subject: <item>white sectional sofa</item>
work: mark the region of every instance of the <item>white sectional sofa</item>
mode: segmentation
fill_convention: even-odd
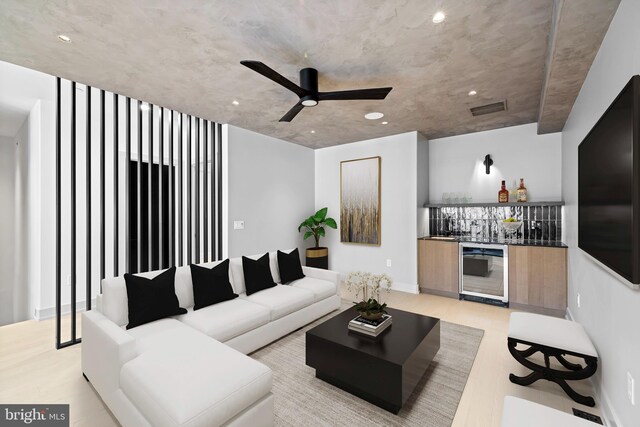
[[[285,285],[281,284],[275,252],[270,254],[270,267],[277,286],[246,296],[241,258],[230,259],[230,283],[239,297],[195,311],[190,268],[186,266],[176,268],[175,289],[181,307],[188,309],[187,314],[162,319],[127,330],[128,316],[127,292],[124,277],[105,279],[102,283],[102,294],[98,296],[96,309],[82,314],[82,371],[122,426],[261,426],[273,424],[272,372],[269,368],[246,355],[340,307],[338,272],[303,267],[305,277]],[[152,279],[162,271],[139,274]],[[219,262],[200,264],[210,269]]]

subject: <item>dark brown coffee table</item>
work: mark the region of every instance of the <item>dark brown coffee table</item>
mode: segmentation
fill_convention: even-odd
[[[348,322],[357,316],[356,310],[350,308],[306,332],[306,364],[316,369],[316,377],[359,397],[386,410],[397,414],[409,397],[424,374],[440,347],[440,319],[394,309],[387,308],[388,313],[393,317],[392,325],[377,338],[367,337],[348,330]]]

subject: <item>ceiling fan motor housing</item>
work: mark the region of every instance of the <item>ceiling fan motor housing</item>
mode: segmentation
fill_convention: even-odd
[[[303,103],[310,106],[317,104],[318,100],[318,73],[316,69],[312,68],[305,68],[300,70],[300,87],[309,92],[309,94],[300,98]],[[304,102],[306,101],[313,101],[311,102]]]

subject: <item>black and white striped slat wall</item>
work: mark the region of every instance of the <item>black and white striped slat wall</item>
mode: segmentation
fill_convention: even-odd
[[[76,329],[76,315],[62,317],[68,305],[71,314],[82,308],[91,309],[91,297],[99,291],[101,278],[221,259],[222,252],[222,198],[221,125],[217,123],[67,80],[56,78],[56,347],[61,348],[81,342]],[[62,323],[70,323],[69,336],[62,336]]]

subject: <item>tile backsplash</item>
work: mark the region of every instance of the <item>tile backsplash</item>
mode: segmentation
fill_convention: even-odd
[[[528,205],[526,206],[498,206],[476,207],[429,207],[429,231],[431,235],[445,235],[468,236],[482,238],[496,238],[505,237],[504,229],[501,225],[504,219],[512,217],[518,221],[522,221],[523,225],[514,237],[535,240],[562,241],[562,206],[550,205]]]

